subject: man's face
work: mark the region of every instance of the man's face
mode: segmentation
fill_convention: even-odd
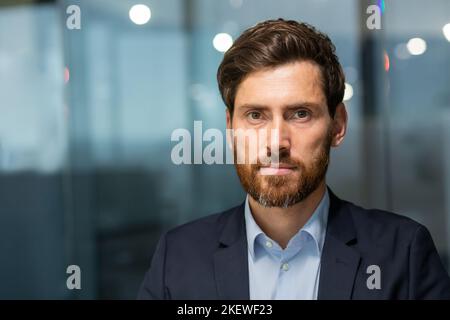
[[[246,192],[262,205],[268,207],[288,207],[300,202],[315,190],[324,179],[328,167],[330,146],[338,144],[334,141],[333,119],[330,117],[322,85],[320,68],[312,62],[301,61],[251,73],[241,82],[236,93],[233,117],[227,112],[227,128],[235,130],[240,129],[251,129],[257,131],[257,150],[248,148],[254,138],[248,138],[245,143],[237,143],[236,138],[233,139],[234,143],[235,164],[239,178]],[[240,164],[235,161],[237,153],[245,154],[245,163]],[[270,163],[273,156],[278,151],[278,163]],[[276,132],[279,136],[271,136],[271,132]]]

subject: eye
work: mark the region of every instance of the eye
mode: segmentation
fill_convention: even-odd
[[[256,111],[251,111],[253,112],[250,112],[246,115],[248,116],[250,120],[260,120],[262,117],[261,113]]]
[[[307,118],[310,114],[309,111],[305,110],[297,110],[296,112],[295,110],[293,117],[297,119],[303,119]]]

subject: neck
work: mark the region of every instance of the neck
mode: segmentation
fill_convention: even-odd
[[[287,245],[289,241],[306,223],[310,218],[318,206],[326,190],[326,184],[324,179],[315,191],[314,191],[306,198],[300,202],[288,208],[274,207],[265,207],[260,204],[250,196],[248,198],[251,212],[255,221],[264,233],[279,244],[284,249]]]

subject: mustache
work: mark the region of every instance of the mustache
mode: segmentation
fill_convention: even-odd
[[[293,159],[291,157],[287,157],[282,159],[280,158],[278,162],[273,164],[270,160],[270,158],[266,159],[263,161],[258,160],[256,164],[251,164],[251,168],[258,170],[263,167],[286,167],[299,168],[303,167],[303,163],[301,161]]]
[[[277,157],[273,158],[274,153],[270,151],[262,157],[257,159],[256,164],[252,165],[253,168],[259,169],[263,167],[292,167],[297,168],[303,166],[303,163],[298,160],[292,158],[289,150],[283,148],[276,152]]]

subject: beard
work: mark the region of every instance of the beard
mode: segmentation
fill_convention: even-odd
[[[256,164],[239,164],[235,161],[236,170],[241,183],[245,191],[255,200],[261,205],[265,207],[279,207],[286,208],[294,205],[306,199],[311,193],[317,189],[324,178],[326,174],[329,162],[332,137],[330,131],[327,136],[318,153],[312,160],[311,165],[307,166],[301,161],[291,158],[288,150],[284,149],[279,151],[279,163],[294,166],[293,172],[286,175],[262,175],[258,173],[262,166],[260,162]],[[236,161],[236,149],[234,153]]]

